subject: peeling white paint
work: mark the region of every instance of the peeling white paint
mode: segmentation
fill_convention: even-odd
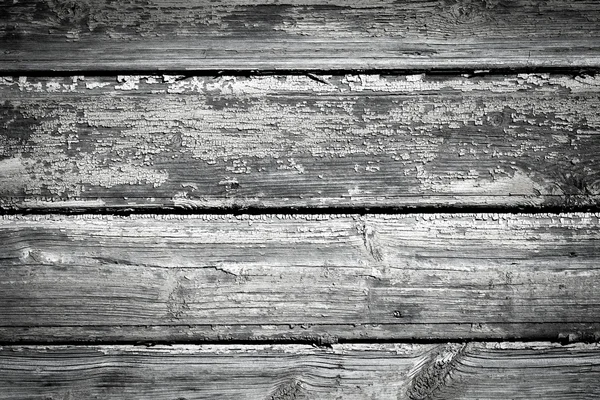
[[[360,74],[341,77],[322,75],[317,78],[299,75],[242,77],[126,76],[113,77],[1,78],[0,89],[15,108],[4,123],[9,134],[0,139],[0,154],[8,156],[21,152],[21,172],[28,177],[16,184],[8,167],[4,180],[7,193],[24,191],[26,195],[39,195],[46,190],[57,196],[84,196],[89,189],[98,190],[127,185],[166,189],[163,199],[176,197],[168,177],[181,174],[169,168],[197,168],[204,185],[227,186],[222,177],[233,176],[265,179],[314,179],[310,200],[316,204],[344,204],[348,196],[362,202],[419,201],[423,204],[508,201],[512,204],[541,204],[547,195],[560,196],[574,190],[545,170],[560,165],[575,174],[586,174],[595,162],[581,155],[581,150],[593,145],[593,135],[600,126],[599,102],[593,77],[573,78],[549,74],[522,74],[517,76],[437,78],[423,74],[396,77]],[[188,179],[178,202],[189,207],[213,204],[214,198],[203,199],[199,183]],[[328,189],[325,177],[335,180],[349,179],[341,193],[317,197]],[[517,161],[533,169],[528,173],[511,170]],[[291,193],[282,197],[302,204],[302,193]],[[269,194],[258,191],[253,201],[268,201]],[[31,127],[13,128],[21,118],[29,120]],[[40,103],[37,93],[45,93],[54,103]],[[123,193],[128,205],[143,201]],[[591,178],[585,184],[588,191],[598,184]],[[185,191],[194,192],[195,200],[184,199]],[[82,94],[73,102],[69,93]],[[157,192],[146,197],[162,197]],[[416,199],[425,193],[430,197]]]

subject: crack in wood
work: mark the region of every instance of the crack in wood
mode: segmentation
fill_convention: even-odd
[[[383,262],[383,254],[378,242],[377,236],[375,231],[373,227],[368,224],[367,220],[367,216],[362,216],[359,218],[363,221],[357,225],[357,232],[361,235],[364,247],[369,255],[374,261],[379,262]]]
[[[271,400],[308,400],[309,398],[304,390],[302,382],[296,379],[291,379],[279,385],[273,393],[266,399]]]
[[[435,394],[440,391],[449,384],[462,356],[466,352],[467,344],[461,344],[453,343],[439,346],[437,351],[431,353],[431,354],[416,371],[411,373],[411,380],[406,392],[407,396],[410,400],[422,400],[435,398]]]

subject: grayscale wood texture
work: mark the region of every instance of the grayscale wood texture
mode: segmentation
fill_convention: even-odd
[[[316,69],[421,69],[571,67],[600,67],[600,4],[596,1],[471,0],[403,1],[338,0],[322,2],[312,0],[258,1],[236,0],[232,1],[136,0],[126,2],[105,0],[35,0],[19,1],[6,0],[0,3],[0,71],[166,70],[273,69],[297,70]]]
[[[52,400],[93,399],[404,399],[576,400],[600,398],[600,213],[600,77],[600,1],[471,0],[392,1],[236,0],[0,0],[0,398]]]
[[[150,341],[247,340],[286,339],[334,342],[340,339],[505,339],[529,337],[568,341],[600,339],[600,305],[596,294],[600,283],[599,214],[578,213],[574,214],[465,214],[232,216],[225,215],[104,217],[100,216],[5,216],[0,225],[0,340],[7,342],[52,342],[102,340]]]
[[[436,206],[465,207],[596,207],[600,196],[600,79],[589,75],[522,74],[482,76],[414,75],[390,76],[353,74],[332,76],[301,75],[237,77],[163,76],[61,77],[50,78],[10,77],[0,78],[0,205],[6,209],[167,208],[207,209],[241,207],[401,207]]]
[[[264,345],[158,346],[149,348],[130,346],[7,346],[0,349],[0,389],[3,399],[154,399],[158,400],[187,399],[260,399],[283,400],[317,399],[400,399],[529,400],[533,398],[556,400],[572,400],[593,399],[600,390],[600,350],[597,344],[555,345],[544,343],[491,343],[418,345],[404,344],[377,345],[371,344],[333,345],[329,349],[300,345]]]

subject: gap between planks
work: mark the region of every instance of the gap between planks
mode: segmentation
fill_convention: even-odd
[[[541,208],[537,206],[520,206],[492,207],[483,205],[479,206],[412,206],[380,207],[349,206],[329,207],[263,207],[246,206],[206,208],[181,208],[173,206],[157,206],[141,208],[135,208],[124,206],[116,208],[112,207],[95,208],[91,207],[65,206],[63,202],[57,201],[57,206],[53,207],[51,201],[40,208],[17,209],[0,207],[0,216],[42,216],[46,215],[87,216],[94,215],[110,217],[145,216],[155,215],[169,217],[184,216],[243,216],[278,215],[285,216],[354,215],[363,217],[369,215],[468,215],[479,214],[532,215],[539,214],[558,215],[568,213],[600,213],[600,205],[583,205],[545,206]]]
[[[26,76],[33,78],[54,78],[78,76],[95,77],[136,76],[178,76],[180,80],[195,77],[217,78],[224,76],[243,77],[247,78],[265,76],[304,76],[310,78],[323,79],[321,75],[381,75],[388,76],[417,75],[425,74],[429,76],[446,77],[464,76],[473,78],[477,77],[528,74],[544,74],[563,75],[573,78],[585,76],[597,76],[600,72],[600,67],[572,66],[559,67],[553,66],[532,67],[492,68],[430,69],[375,69],[371,68],[341,69],[272,69],[178,69],[168,69],[112,70],[37,70],[29,71],[20,69],[16,70],[1,70],[0,75],[17,77]]]

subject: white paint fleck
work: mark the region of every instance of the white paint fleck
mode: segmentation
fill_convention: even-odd
[[[117,82],[122,83],[119,85],[115,85],[115,90],[122,90],[126,91],[139,89],[140,76],[130,75],[118,75],[117,78]]]

